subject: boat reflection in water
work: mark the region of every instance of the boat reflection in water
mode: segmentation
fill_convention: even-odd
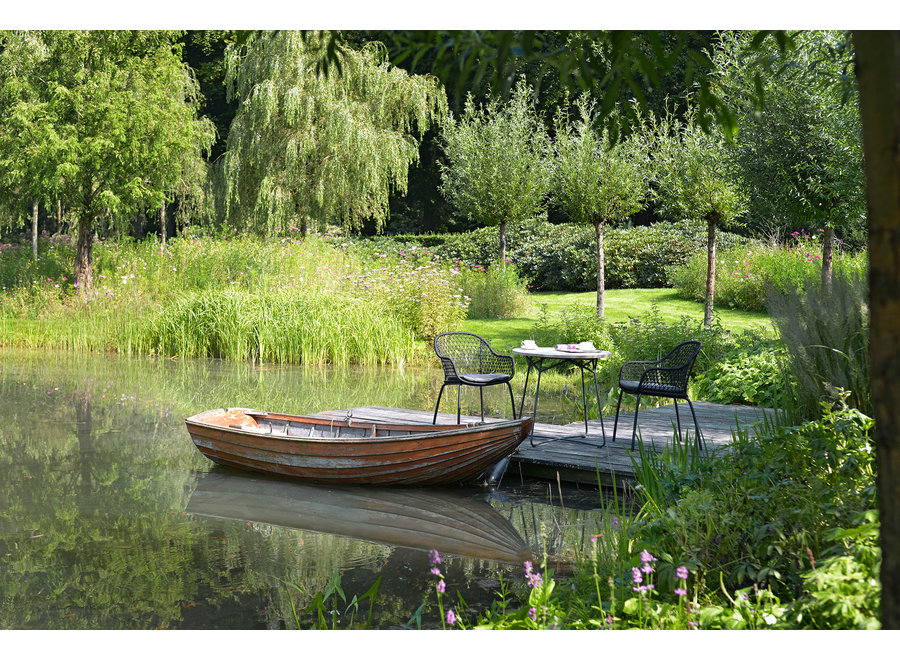
[[[185,511],[197,515],[281,526],[427,551],[432,549],[458,555],[518,564],[533,557],[527,545],[513,525],[487,503],[447,490],[314,485],[244,472],[217,466],[201,477]]]

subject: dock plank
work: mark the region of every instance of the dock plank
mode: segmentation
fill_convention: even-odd
[[[622,413],[619,417],[616,442],[612,442],[614,417],[607,417],[602,420],[608,441],[604,447],[600,420],[589,420],[587,436],[582,421],[566,425],[556,425],[537,422],[532,437],[522,443],[511,457],[510,473],[526,477],[565,481],[588,485],[618,486],[631,482],[634,478],[631,445],[633,413]],[[773,409],[702,402],[693,402],[702,436],[708,451],[726,451],[738,429],[753,436],[759,423],[775,414]],[[676,416],[674,404],[643,410],[638,414],[638,431],[646,450],[661,452],[672,443],[676,433]],[[362,421],[432,423],[433,412],[372,406],[326,411],[330,415],[351,417]],[[682,432],[690,434],[691,448],[695,447],[693,419],[687,406],[682,403],[679,407]],[[439,412],[438,423],[456,423],[456,415]],[[463,415],[460,420],[465,423],[477,423],[480,417]],[[485,417],[485,422],[502,421],[498,418]],[[634,460],[640,461],[636,450]]]

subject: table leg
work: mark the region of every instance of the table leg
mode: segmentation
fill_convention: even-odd
[[[605,426],[603,420],[601,402],[600,404],[599,388],[596,373],[596,366],[598,362],[594,361],[594,369],[592,370],[594,379],[595,387],[595,392],[597,400],[598,408],[598,416],[600,421],[604,444],[605,447],[606,441]]]
[[[532,362],[530,357],[526,357],[526,361],[528,365],[528,368],[526,374],[526,379],[521,400],[519,414],[520,419],[524,413],[524,400],[527,393],[527,389],[530,375],[532,368]]]
[[[585,438],[588,434],[588,413],[586,405],[586,395],[584,374],[585,368],[581,363],[579,363],[581,374],[582,387],[583,401],[583,408],[585,428]]]

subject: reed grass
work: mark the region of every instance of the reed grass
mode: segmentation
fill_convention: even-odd
[[[790,357],[789,366],[790,374],[797,386],[798,406],[807,419],[820,415],[822,402],[843,406],[844,402],[868,414],[872,414],[872,406],[868,368],[869,350],[869,316],[866,280],[858,275],[841,274],[834,277],[830,287],[826,289],[816,277],[802,283],[800,290],[785,294],[774,291],[769,295],[769,308]]]
[[[429,340],[439,331],[457,328],[467,309],[457,282],[458,271],[431,258],[369,260],[315,236],[301,239],[296,232],[288,231],[272,239],[191,233],[162,245],[154,240],[95,243],[94,289],[86,295],[75,290],[69,264],[74,263],[74,248],[68,239],[41,240],[41,257],[29,258],[29,244],[4,245],[0,298],[0,345],[146,355],[209,357],[282,363],[398,365],[425,360]]]

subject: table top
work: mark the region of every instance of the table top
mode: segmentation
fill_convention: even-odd
[[[596,349],[594,350],[568,350],[564,351],[558,350],[554,347],[538,347],[533,349],[513,348],[511,352],[514,354],[527,357],[531,356],[533,357],[563,359],[575,360],[596,359],[604,359],[612,356],[610,351]]]

